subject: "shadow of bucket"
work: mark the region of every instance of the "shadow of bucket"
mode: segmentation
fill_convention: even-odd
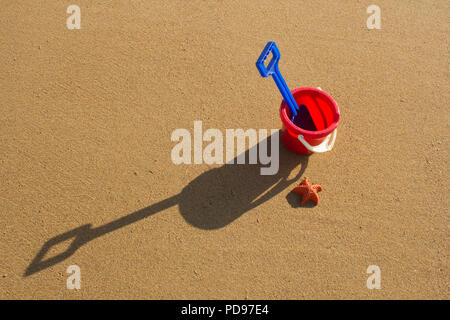
[[[337,132],[337,127],[340,117],[339,110],[337,104],[330,95],[319,89],[306,87],[292,90],[292,94],[296,102],[300,109],[296,117],[291,122],[289,109],[285,101],[282,101],[280,109],[280,116],[283,124],[281,132],[281,138],[283,143],[289,150],[298,154],[311,154],[317,152],[325,152],[331,150],[334,144]]]

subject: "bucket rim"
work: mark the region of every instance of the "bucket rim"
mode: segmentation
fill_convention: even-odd
[[[316,131],[312,131],[300,128],[293,123],[289,118],[286,111],[287,109],[287,105],[283,98],[280,108],[280,116],[283,123],[288,130],[296,134],[297,136],[301,134],[305,137],[312,138],[320,138],[324,137],[328,135],[337,128],[337,125],[340,119],[340,114],[339,109],[337,104],[331,96],[324,91],[316,88],[308,87],[301,87],[293,90],[291,92],[295,100],[295,95],[302,91],[312,91],[326,98],[330,102],[334,109],[334,118],[332,123],[326,128],[322,130]]]

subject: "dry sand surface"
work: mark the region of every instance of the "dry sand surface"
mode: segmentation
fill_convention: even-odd
[[[449,214],[449,111],[448,1],[336,1],[332,0],[288,1],[105,1],[101,0],[29,1],[0,1],[0,298],[65,299],[129,298],[146,299],[206,299],[402,298],[449,299]],[[179,127],[193,131],[194,120],[202,120],[204,128],[280,129],[279,108],[281,97],[271,79],[261,78],[254,64],[267,41],[275,40],[282,54],[280,68],[290,88],[306,86],[322,88],[338,102],[342,116],[334,150],[309,157],[294,155],[280,145],[280,170],[276,176],[259,176],[258,165],[175,165],[171,160],[171,133]],[[322,187],[319,206],[299,206],[300,196],[289,192],[305,176]],[[368,30],[366,8],[374,2],[381,8],[382,30]],[[68,30],[66,8],[72,3],[81,7],[81,30]],[[78,265],[81,270],[81,290],[66,289],[67,266]],[[366,285],[368,265],[378,265],[381,270],[381,290],[369,290]]]

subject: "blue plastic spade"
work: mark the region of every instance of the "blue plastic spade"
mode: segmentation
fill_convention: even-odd
[[[267,77],[272,76],[278,88],[289,108],[291,116],[291,120],[296,116],[299,109],[293,96],[279,70],[278,64],[280,57],[280,53],[274,41],[270,41],[272,42],[268,42],[257,61],[256,65],[262,77]],[[266,67],[264,63],[268,56],[272,52],[273,57]]]

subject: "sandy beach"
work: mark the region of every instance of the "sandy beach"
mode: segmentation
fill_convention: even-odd
[[[376,0],[381,10],[381,29],[368,30],[366,9],[373,1],[292,0],[282,1],[156,1],[152,0],[120,1],[93,0],[59,1],[24,1],[1,3],[0,22],[0,299],[449,299],[449,104],[448,1]],[[214,128],[224,133],[229,129],[281,129],[279,109],[282,98],[271,78],[262,78],[254,64],[267,41],[275,41],[281,52],[280,68],[289,87],[320,87],[334,98],[342,114],[335,146],[330,152],[303,156],[290,152],[280,143],[278,172],[274,175],[260,175],[260,165],[175,164],[170,157],[175,144],[170,138],[175,129],[194,130],[194,121],[202,121],[203,130]],[[289,192],[305,177],[322,187],[319,205],[300,205],[301,196]],[[73,3],[81,8],[81,29],[68,30],[66,8]],[[68,266],[77,265],[81,271],[81,290],[67,290]],[[368,266],[377,265],[381,271],[381,289],[367,289]]]

